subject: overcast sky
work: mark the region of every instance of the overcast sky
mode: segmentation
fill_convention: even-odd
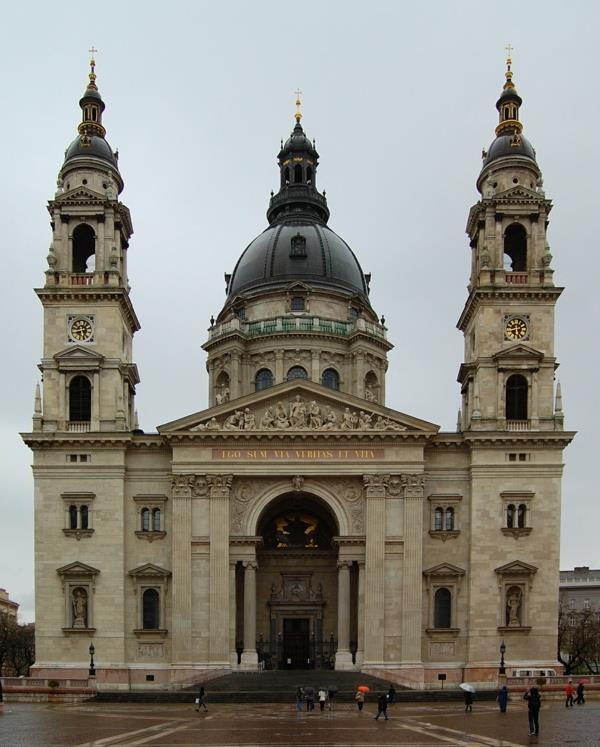
[[[330,226],[351,245],[366,272],[372,272],[371,303],[386,320],[393,349],[387,381],[387,405],[454,431],[460,397],[456,376],[462,357],[462,336],[455,327],[466,297],[470,252],[464,231],[469,207],[479,198],[474,185],[481,166],[481,150],[492,142],[497,116],[494,104],[502,88],[506,43],[512,43],[514,79],[522,99],[523,132],[536,148],[547,194],[554,202],[549,233],[556,283],[566,288],[557,308],[557,353],[568,429],[580,431],[565,453],[561,569],[583,564],[600,568],[600,508],[594,471],[599,417],[598,390],[598,207],[600,98],[598,92],[600,6],[592,2],[368,2],[182,2],[107,2],[101,4],[26,2],[5,4],[0,31],[1,111],[0,247],[4,276],[0,335],[3,354],[0,433],[3,464],[0,501],[0,583],[21,606],[23,621],[33,620],[33,556],[31,455],[17,434],[30,429],[42,338],[42,308],[32,289],[42,285],[51,235],[46,203],[52,196],[65,147],[73,140],[80,117],[78,102],[87,81],[87,49],[94,44],[108,141],[120,154],[120,168],[126,187],[120,198],[131,210],[135,232],[128,254],[132,299],[143,328],[134,339],[134,358],[142,375],[136,403],[144,431],[207,406],[206,358],[201,348],[211,314],[217,314],[225,299],[223,273],[230,272],[243,249],[264,228],[269,191],[278,187],[276,153],[293,126],[294,89],[303,89],[303,125],[320,152],[319,186],[326,189],[331,213]]]

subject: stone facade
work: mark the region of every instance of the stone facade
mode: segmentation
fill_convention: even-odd
[[[209,376],[208,409],[164,424],[152,435],[137,429],[134,400],[137,377],[131,341],[139,325],[129,297],[125,260],[132,228],[128,210],[117,198],[124,184],[103,132],[93,65],[78,138],[69,148],[50,207],[54,237],[44,286],[37,291],[44,308],[43,391],[36,392],[32,432],[22,435],[35,456],[36,676],[86,675],[90,638],[95,643],[99,686],[117,688],[195,681],[211,672],[268,667],[362,669],[417,688],[435,687],[442,672],[450,684],[466,680],[492,686],[496,679],[500,642],[505,640],[509,664],[555,667],[562,452],[574,434],[564,431],[560,392],[554,390],[554,307],[561,289],[554,286],[545,234],[550,204],[542,189],[540,168],[523,144],[518,117],[507,121],[500,98],[500,139],[511,136],[515,150],[487,160],[477,183],[483,197],[471,210],[468,227],[473,256],[469,295],[458,325],[465,338],[465,358],[458,375],[464,397],[456,433],[442,433],[436,425],[386,407],[387,330],[370,305],[368,283],[350,249],[326,227],[329,211],[315,184],[318,155],[296,119],[296,127],[279,155],[282,184],[268,211],[273,239],[257,239],[238,262],[225,304],[205,343]]]

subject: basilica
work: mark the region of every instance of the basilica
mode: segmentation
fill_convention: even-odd
[[[92,59],[77,136],[67,148],[49,209],[52,238],[43,285],[35,290],[44,311],[44,342],[31,431],[22,435],[33,454],[35,499],[36,677],[87,677],[90,643],[95,647],[98,688],[180,687],[229,670],[325,668],[364,671],[419,690],[467,681],[491,687],[496,680],[503,641],[513,666],[556,667],[562,453],[574,435],[564,431],[560,389],[555,382],[554,309],[562,289],[556,285],[546,235],[552,203],[545,193],[535,150],[522,132],[521,105],[509,59],[497,107],[498,125],[475,182],[480,196],[468,213],[467,232],[471,259],[468,294],[456,325],[464,337],[464,360],[457,364],[462,403],[455,432],[386,406],[389,332],[371,304],[370,280],[347,242],[330,228],[327,199],[318,187],[319,154],[304,130],[299,99],[292,131],[278,153],[279,189],[269,200],[266,229],[250,242],[227,277],[226,298],[203,343],[209,376],[207,409],[179,417],[146,434],[137,425],[135,394],[139,380],[132,341],[140,326],[129,293],[127,255],[135,249],[130,211],[119,198],[125,184],[103,123],[104,107]]]

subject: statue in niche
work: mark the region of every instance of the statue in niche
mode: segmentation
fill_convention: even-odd
[[[367,384],[365,386],[365,399],[370,402],[375,402],[376,400],[376,396],[371,385]]]
[[[85,589],[79,587],[73,590],[72,601],[73,624],[72,625],[73,628],[87,628],[87,593]]]
[[[511,587],[508,591],[506,601],[506,609],[507,627],[521,627],[521,607],[522,591],[517,587]]]
[[[216,405],[220,405],[230,401],[230,390],[227,385],[223,385],[220,390],[216,392]]]
[[[296,395],[296,396],[290,407],[290,413],[289,418],[291,428],[304,428],[306,424],[306,406],[300,395]]]

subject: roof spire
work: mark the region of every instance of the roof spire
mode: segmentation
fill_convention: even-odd
[[[513,74],[511,69],[512,63],[512,56],[511,56],[513,48],[510,43],[506,45],[507,56],[506,63],[507,69],[505,73],[506,81],[503,88],[505,89],[514,88],[514,84],[512,82],[512,76]]]
[[[295,118],[298,125],[302,117],[301,106],[301,101],[300,97],[302,93],[299,88],[295,91],[296,97],[296,107]]]
[[[511,147],[519,147],[521,143],[522,124],[519,120],[519,110],[522,100],[518,94],[512,79],[513,78],[512,65],[512,52],[513,48],[509,43],[506,47],[507,52],[505,78],[505,82],[503,86],[503,90],[496,104],[499,114],[499,123],[496,129],[496,135],[507,134],[512,136],[511,143]]]
[[[95,135],[103,138],[106,133],[105,129],[102,125],[102,113],[105,107],[98,90],[96,80],[95,65],[96,67],[95,54],[98,50],[92,45],[89,50],[90,56],[89,66],[90,64],[89,80],[85,91],[80,103],[82,109],[83,117],[78,129],[82,139],[82,145],[87,147],[91,142],[91,136]]]

